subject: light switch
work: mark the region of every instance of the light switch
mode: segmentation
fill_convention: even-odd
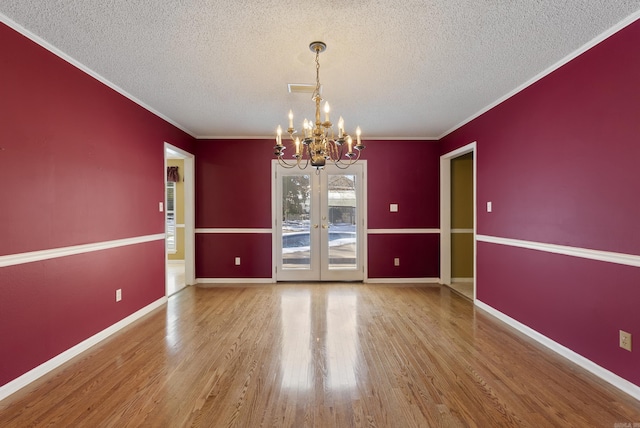
[[[390,212],[398,212],[398,204],[390,204]]]
[[[399,258],[394,258],[394,266],[398,266],[400,265],[400,261]]]
[[[236,266],[240,265],[240,257],[235,257],[235,264]]]
[[[163,212],[163,202],[159,202],[159,212]]]
[[[493,202],[489,201],[487,203],[487,212],[492,212],[492,203]]]

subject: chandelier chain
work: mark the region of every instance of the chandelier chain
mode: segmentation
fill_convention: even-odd
[[[316,96],[320,97],[320,89],[319,70],[320,70],[319,55],[320,51],[316,48],[316,55],[315,59],[316,67],[316,87],[314,92],[314,96]]]

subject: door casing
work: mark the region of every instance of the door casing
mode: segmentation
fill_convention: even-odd
[[[366,281],[367,275],[367,203],[366,199],[367,191],[366,179],[367,175],[367,162],[363,160],[345,170],[329,165],[317,174],[315,169],[311,168],[303,170],[282,168],[276,160],[272,160],[272,167],[272,263],[273,269],[272,273],[274,281]],[[327,174],[358,174],[360,179],[357,185],[357,204],[358,210],[357,217],[357,270],[329,270],[320,266],[312,266],[311,270],[282,271],[281,258],[282,234],[281,223],[281,191],[278,186],[282,186],[280,178],[282,173],[291,174],[309,175],[317,186],[326,186],[326,180]],[[322,221],[322,215],[320,207],[315,213],[311,213],[311,223],[320,225],[317,229],[312,227],[310,233],[317,233],[316,242],[320,242],[320,236]],[[328,251],[326,245],[321,245],[322,251]],[[324,253],[322,257],[325,261],[329,253]],[[312,186],[312,192],[321,190]]]
[[[475,231],[477,231],[477,142],[473,142],[441,156],[440,159],[440,284],[451,285],[451,160],[462,155],[473,152],[473,217],[474,233],[473,280],[474,300],[476,299],[477,289],[476,283],[477,279],[477,242],[475,236]]]

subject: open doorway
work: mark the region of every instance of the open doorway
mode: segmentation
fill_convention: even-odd
[[[450,287],[461,294],[475,301],[476,292],[475,269],[476,251],[475,237],[476,223],[476,142],[441,156],[441,283]]]
[[[194,261],[194,159],[193,155],[165,142],[164,153],[166,174],[165,179],[165,227],[166,239],[165,253],[166,267],[165,290],[167,297],[190,285],[195,283]]]

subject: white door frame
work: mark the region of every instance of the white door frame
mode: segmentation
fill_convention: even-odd
[[[184,196],[185,252],[185,285],[193,285],[196,283],[195,278],[195,155],[194,155],[166,142],[164,144],[164,179],[166,187],[167,149],[175,153],[184,160],[184,169],[183,173],[184,181]],[[165,264],[168,258],[165,244]],[[164,206],[167,207],[166,195],[165,191],[165,197]],[[166,220],[165,222],[165,234],[166,232]],[[165,290],[166,288],[166,277],[165,279]]]
[[[357,240],[358,244],[357,253],[358,254],[357,267],[361,272],[357,279],[347,279],[345,280],[366,281],[367,277],[367,166],[366,160],[360,160],[354,167],[360,168],[361,176],[361,181],[358,185],[358,201],[357,201],[359,213],[357,232]],[[277,199],[280,182],[277,178],[277,171],[289,171],[279,166],[277,160],[272,160],[272,225],[273,229],[272,238],[272,278],[275,283],[280,278],[282,281],[282,275],[278,275],[277,268],[280,264],[280,247],[282,242],[281,229],[278,223],[279,214],[277,211],[279,203]],[[325,271],[323,280],[335,280],[340,281],[341,276],[339,271],[331,272],[328,276],[326,271]],[[315,169],[311,168],[304,170],[300,170],[296,168],[291,170],[301,174],[314,176],[316,173]],[[306,271],[301,270],[299,278],[295,278],[302,281],[311,279],[305,275]],[[321,219],[311,219],[311,223],[321,225]],[[343,172],[348,174],[349,170],[343,170],[339,169],[335,172]],[[327,170],[321,170],[320,174],[327,174]],[[312,228],[310,233],[319,232]],[[291,280],[289,276],[285,280]],[[319,266],[318,270],[323,270]]]
[[[477,205],[476,200],[477,178],[477,144],[475,141],[448,153],[440,157],[440,280],[441,284],[451,285],[451,160],[455,158],[469,153],[473,153],[473,215],[474,237],[473,279],[474,301],[476,296],[476,255]]]

